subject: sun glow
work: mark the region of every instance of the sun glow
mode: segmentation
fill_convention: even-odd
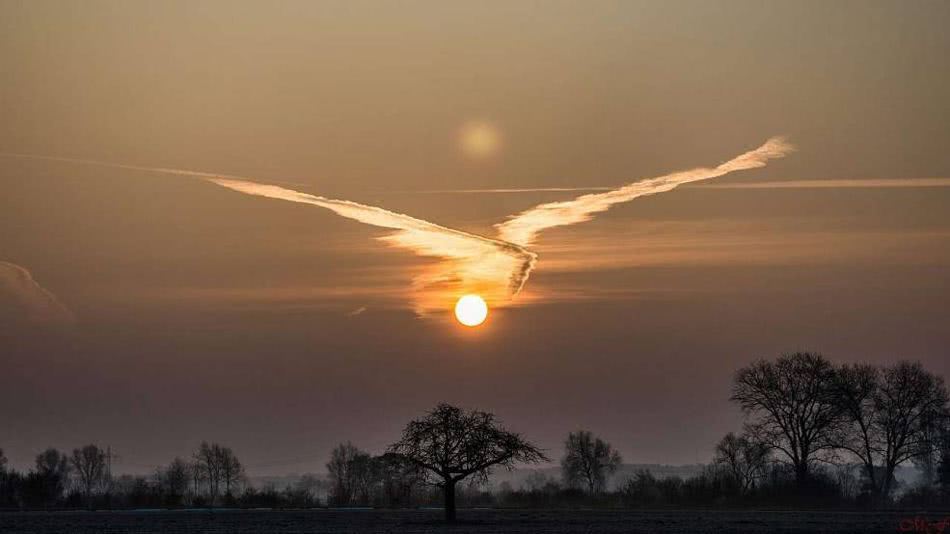
[[[490,123],[479,121],[475,121],[464,124],[460,130],[459,137],[460,145],[463,152],[470,157],[477,159],[487,158],[497,153],[501,149],[502,139],[499,130]]]
[[[474,327],[483,323],[487,316],[488,312],[488,306],[482,297],[472,294],[461,297],[457,302],[455,308],[455,314],[458,321],[465,326]]]

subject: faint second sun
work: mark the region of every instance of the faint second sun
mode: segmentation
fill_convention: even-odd
[[[462,152],[469,157],[479,159],[491,157],[501,150],[502,141],[502,137],[498,129],[490,123],[483,121],[471,121],[462,125],[459,131],[459,141]]]

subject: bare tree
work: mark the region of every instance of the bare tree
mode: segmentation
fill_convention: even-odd
[[[218,456],[217,460],[220,467],[220,473],[222,481],[225,486],[225,494],[229,499],[233,497],[232,488],[238,485],[244,478],[244,470],[243,466],[230,447],[219,447],[213,449]]]
[[[213,506],[221,492],[222,485],[228,498],[232,497],[232,491],[244,478],[244,468],[231,448],[215,443],[209,443],[205,441],[201,443],[198,450],[193,454],[192,475],[196,496],[199,492],[199,486],[202,481],[206,484],[209,504]]]
[[[391,453],[386,453],[381,456],[375,457],[384,506],[406,505],[410,503],[414,493],[422,484],[425,479],[425,471],[418,466],[401,455]]]
[[[41,482],[43,489],[43,501],[48,504],[57,500],[62,496],[69,474],[69,461],[66,455],[53,448],[49,448],[38,455],[35,460],[35,473]]]
[[[870,492],[877,499],[887,499],[893,490],[894,474],[896,467],[907,461],[919,459],[928,460],[932,458],[938,445],[936,438],[939,422],[946,418],[948,394],[942,378],[925,370],[919,363],[901,362],[881,369],[866,365],[843,366],[838,372],[836,393],[846,416],[836,438],[836,445],[843,450],[850,452],[861,461]]]
[[[540,449],[523,439],[519,434],[508,431],[502,427],[493,414],[479,411],[464,411],[457,407],[442,403],[421,419],[411,421],[404,430],[401,440],[390,446],[389,451],[401,455],[425,470],[443,490],[445,501],[445,516],[447,521],[454,522],[456,517],[456,486],[461,480],[471,477],[485,481],[492,468],[499,465],[510,470],[516,462],[535,463],[548,460]]]
[[[608,443],[588,431],[581,430],[569,434],[565,442],[565,455],[561,461],[562,475],[566,486],[573,487],[586,486],[588,493],[592,494],[604,490],[608,477],[614,473],[622,463],[622,459],[619,453]]]
[[[928,439],[928,426],[947,413],[948,393],[942,378],[925,370],[919,362],[901,362],[882,371],[881,383],[874,398],[875,423],[881,436],[879,440],[884,471],[880,493],[883,498],[887,498],[893,488],[894,474],[896,467],[907,461],[930,452],[931,443]]]
[[[747,432],[753,439],[780,453],[793,468],[799,485],[808,479],[811,465],[817,460],[820,452],[831,449],[834,426],[840,419],[840,410],[835,402],[834,387],[835,371],[831,363],[817,353],[796,353],[779,357],[774,363],[761,360],[738,370],[735,376],[731,400],[739,404],[749,419],[746,425]]]
[[[200,490],[202,482],[205,480],[205,473],[203,468],[197,457],[197,452],[191,461],[188,465],[192,480],[192,494],[194,498],[200,495]]]
[[[76,474],[83,496],[88,506],[91,507],[93,496],[107,481],[107,456],[104,450],[95,445],[91,444],[73,450],[70,460],[71,465]]]
[[[332,450],[330,459],[326,465],[331,483],[331,497],[334,503],[339,506],[350,505],[355,495],[358,475],[356,471],[362,458],[369,459],[369,454],[354,446],[350,441],[340,444]]]
[[[209,505],[214,505],[219,494],[219,490],[222,479],[221,453],[219,444],[210,444],[205,441],[200,444],[198,451],[194,453],[196,492],[197,494],[197,483],[199,478],[207,483],[209,501]]]
[[[921,439],[921,454],[910,460],[920,473],[919,485],[926,487],[937,484],[938,470],[941,464],[942,454],[945,439],[950,431],[950,413],[941,413],[929,418],[923,422],[923,435]]]
[[[188,487],[190,474],[190,465],[180,458],[175,458],[167,467],[157,469],[155,476],[156,483],[160,489],[166,504],[171,505],[180,505]]]
[[[65,454],[53,448],[49,448],[38,455],[35,460],[35,470],[42,475],[55,474],[65,477],[69,471],[69,460]]]
[[[936,481],[937,485],[944,497],[950,499],[950,431],[945,427],[943,433],[939,442],[940,446],[939,457],[936,472]]]
[[[368,505],[370,501],[371,496],[379,481],[379,462],[368,454],[362,454],[354,457],[350,470],[352,477],[352,486],[354,499],[360,505]]]
[[[758,442],[746,435],[738,436],[730,431],[716,446],[714,462],[718,465],[724,466],[734,478],[743,492],[747,491],[755,487],[755,482],[764,476],[767,468],[770,451],[768,446]]]
[[[11,508],[16,504],[19,499],[19,493],[21,493],[22,479],[16,471],[8,472],[6,468],[7,460],[2,449],[0,449],[0,508]]]
[[[838,370],[835,380],[835,401],[842,410],[844,417],[833,433],[833,443],[837,448],[851,453],[861,462],[863,474],[873,495],[878,498],[881,489],[879,471],[880,434],[877,425],[875,398],[880,387],[881,371],[870,364],[844,365]]]

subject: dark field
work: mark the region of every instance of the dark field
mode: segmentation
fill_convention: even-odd
[[[440,512],[433,510],[380,511],[374,510],[304,510],[298,511],[233,510],[225,511],[50,512],[0,513],[0,530],[3,534],[26,533],[248,533],[395,533],[464,532],[487,533],[505,532],[538,534],[545,533],[641,532],[702,533],[754,532],[787,533],[816,532],[855,533],[943,532],[949,512],[852,512],[718,511],[673,510],[657,511],[618,511],[460,510],[458,524],[451,526],[442,525]]]

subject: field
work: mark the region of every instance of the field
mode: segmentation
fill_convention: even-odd
[[[715,511],[681,510],[646,511],[540,510],[460,510],[458,524],[449,526],[442,523],[440,511],[433,510],[304,510],[294,511],[250,510],[187,511],[59,512],[0,512],[0,532],[5,534],[28,533],[195,533],[270,533],[274,534],[307,533],[502,533],[544,534],[641,532],[646,533],[749,533],[758,532],[781,533],[824,532],[846,533],[943,532],[949,512],[826,512],[804,511]]]

